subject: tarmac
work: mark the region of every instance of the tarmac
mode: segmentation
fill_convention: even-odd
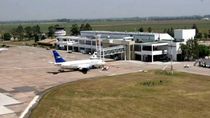
[[[66,83],[88,78],[92,78],[102,76],[110,76],[129,73],[143,71],[143,70],[160,69],[169,68],[171,63],[165,63],[159,62],[151,63],[147,63],[139,61],[116,61],[107,62],[107,66],[109,66],[109,71],[103,71],[100,69],[95,69],[91,70],[86,74],[82,74],[81,72],[77,71],[66,72],[58,73],[58,69],[53,63],[54,61],[51,50],[47,50],[43,48],[30,47],[24,46],[17,47],[12,47],[8,50],[0,53],[0,93],[7,95],[16,100],[21,104],[9,105],[5,107],[15,112],[8,114],[4,115],[0,115],[0,118],[18,118],[35,96],[50,88]],[[193,62],[185,62],[181,63],[172,63],[175,70],[184,72],[193,73],[204,75],[210,75],[210,69],[197,67],[193,66]],[[67,53],[64,51],[59,51],[63,57],[67,60],[75,60],[86,59],[90,57],[90,55],[86,55],[79,53]],[[189,65],[189,68],[184,68],[184,65]]]

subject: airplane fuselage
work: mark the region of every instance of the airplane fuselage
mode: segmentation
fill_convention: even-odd
[[[106,63],[101,60],[97,59],[92,60],[91,59],[87,60],[83,60],[71,61],[60,63],[55,64],[59,66],[63,69],[81,69],[83,68],[79,66],[84,66],[85,67],[86,66],[91,68],[95,68],[93,67],[97,68],[104,65]]]

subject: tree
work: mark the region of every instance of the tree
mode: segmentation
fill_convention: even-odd
[[[38,25],[34,26],[32,28],[34,36],[35,42],[39,41],[41,33],[40,28],[40,26]]]
[[[195,39],[196,38],[197,38],[201,39],[202,37],[202,33],[200,33],[198,28],[196,24],[193,24],[192,29],[195,29],[196,31]]]
[[[199,31],[196,24],[193,24],[192,29],[195,29],[196,30],[196,34],[200,32]]]
[[[81,24],[80,29],[80,31],[84,31],[85,29],[85,25],[83,24]]]
[[[199,32],[196,36],[196,38],[201,39],[203,38],[203,34]]]
[[[40,26],[38,25],[34,26],[32,28],[34,34],[40,34],[41,33],[40,28]]]
[[[42,33],[41,38],[41,40],[43,40],[47,38],[44,33],[43,35]]]
[[[182,52],[181,55],[183,62],[185,60],[189,60],[190,56],[190,51],[188,47],[186,46],[188,45],[182,44],[181,43],[181,47],[180,47]]]
[[[148,27],[148,32],[152,32],[152,28],[150,27]]]
[[[167,33],[168,29],[165,28],[163,31],[163,33]]]
[[[57,24],[53,27],[55,27],[55,29],[61,27],[59,26],[61,25]]]
[[[87,24],[81,24],[80,28],[78,29],[81,31],[85,31],[92,30],[92,28],[90,24],[86,23]]]
[[[22,25],[19,25],[16,30],[16,32],[20,34],[23,33],[24,33],[24,29],[23,29]]]
[[[73,24],[71,28],[71,35],[72,35],[76,36],[80,34],[79,28],[77,24]]]
[[[174,29],[175,28],[171,27],[169,35],[172,35],[170,36],[174,37]]]
[[[208,38],[210,38],[210,30],[208,30]]]
[[[196,52],[197,48],[197,40],[188,40],[186,43],[186,45],[184,44],[181,45],[182,54],[183,58],[183,60],[192,60],[196,58],[197,56],[197,50]]]
[[[208,34],[206,33],[204,33],[204,37],[206,41],[208,38]]]
[[[143,27],[141,27],[137,30],[140,32],[144,32],[144,31]]]
[[[54,37],[55,27],[53,26],[49,26],[48,29],[48,37]]]
[[[24,28],[25,34],[26,32],[26,37],[30,38],[29,39],[33,37],[33,32],[31,27],[29,26],[28,26]]]
[[[22,26],[23,25],[19,25],[16,30],[15,32],[16,32],[18,38],[21,40],[24,38],[24,30]]]
[[[18,38],[17,37],[16,27],[15,29],[14,27],[11,31],[11,33],[14,39]]]
[[[39,39],[40,39],[38,34],[34,34],[35,42],[39,41]]]
[[[92,30],[92,29],[91,25],[87,23],[85,26],[85,30]]]
[[[13,36],[9,33],[4,33],[3,35],[3,39],[7,41],[11,39],[12,37]]]
[[[199,58],[205,58],[205,57],[210,55],[210,47],[209,47],[205,45],[200,45],[198,46]]]
[[[169,29],[166,29],[168,30],[164,33],[168,33],[170,36],[174,37],[174,29],[172,27]]]

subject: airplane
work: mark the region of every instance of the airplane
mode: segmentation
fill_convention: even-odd
[[[82,72],[83,74],[87,74],[87,73],[90,69],[103,67],[105,64],[105,63],[102,59],[94,58],[89,59],[85,60],[68,61],[67,61],[61,57],[61,55],[55,50],[53,50],[53,54],[55,62],[54,65],[55,63],[55,65],[60,67],[59,71],[62,72],[64,72],[65,69],[74,70],[78,70]],[[94,57],[94,56],[95,55],[91,56]]]

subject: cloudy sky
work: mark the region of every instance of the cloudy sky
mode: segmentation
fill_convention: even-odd
[[[73,19],[82,18],[110,18],[115,17],[113,18],[126,17],[132,17],[163,16],[172,16],[195,15],[201,15],[210,14],[210,0],[0,0],[0,21],[23,20],[38,20],[45,19],[68,18],[75,18]]]

